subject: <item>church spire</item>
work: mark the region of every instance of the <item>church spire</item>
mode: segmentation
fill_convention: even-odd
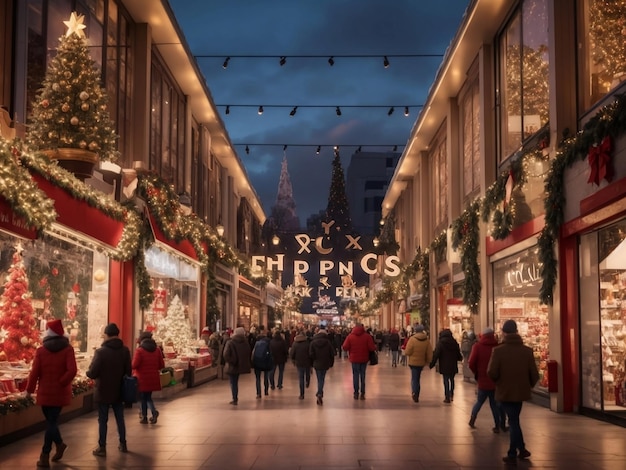
[[[271,212],[271,217],[277,230],[280,231],[297,231],[300,227],[299,219],[296,213],[296,204],[293,195],[293,190],[288,170],[286,154],[284,152],[276,200]]]

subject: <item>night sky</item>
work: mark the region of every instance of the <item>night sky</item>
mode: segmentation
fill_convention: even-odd
[[[360,145],[363,151],[387,151],[397,144],[399,153],[404,149],[420,109],[416,106],[424,103],[443,56],[461,22],[469,0],[420,1],[412,0],[169,0],[180,26],[194,55],[218,56],[213,58],[198,57],[197,61],[223,119],[232,141],[268,216],[275,201],[285,144],[300,224],[305,224],[307,216],[326,208],[332,171],[333,145],[338,145],[345,173],[351,156]],[[383,66],[383,56],[436,54],[438,57],[389,57],[389,68]],[[231,58],[225,70],[222,65],[226,56],[273,56],[262,58]],[[404,116],[404,106],[411,106],[409,118]],[[279,56],[286,56],[286,64],[279,66]],[[331,67],[328,62],[329,56],[335,56],[335,64]],[[336,116],[335,106],[341,106],[342,116]],[[288,115],[294,106],[299,106],[295,116]],[[264,105],[264,114],[259,116],[256,109]],[[390,106],[396,106],[393,115],[387,116]],[[318,58],[297,58],[292,56],[323,56]],[[225,114],[225,105],[231,105],[229,115]],[[315,155],[318,144],[322,146],[320,155]],[[341,55],[374,57],[336,57]],[[233,105],[253,105],[253,107],[237,107]]]

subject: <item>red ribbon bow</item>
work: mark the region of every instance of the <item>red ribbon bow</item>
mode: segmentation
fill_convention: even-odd
[[[591,171],[589,176],[588,183],[594,183],[598,186],[604,178],[608,182],[610,182],[613,176],[613,171],[611,165],[610,166],[611,160],[610,152],[612,149],[612,144],[610,136],[607,135],[599,145],[594,145],[589,149],[588,158]]]

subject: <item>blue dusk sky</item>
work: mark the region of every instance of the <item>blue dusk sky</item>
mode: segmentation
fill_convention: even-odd
[[[338,145],[345,173],[352,155],[360,145],[363,151],[390,151],[394,145],[402,152],[432,83],[443,56],[459,26],[469,0],[170,0],[170,4],[192,52],[196,58],[233,143],[268,216],[275,201],[283,156],[286,152],[298,215],[302,225],[308,216],[326,208],[332,171],[333,145]],[[226,70],[221,66],[227,56],[231,57]],[[284,66],[279,65],[279,56],[287,57]],[[409,118],[404,115],[404,106],[410,106]],[[389,60],[389,67],[382,66],[385,54]],[[294,106],[300,106],[293,117],[289,113]],[[263,105],[264,115],[258,115],[257,107]],[[432,55],[437,57],[392,57],[403,56]],[[341,107],[342,116],[337,116],[335,106]],[[332,67],[327,61],[332,55],[335,61]],[[225,114],[225,105],[231,106],[229,115]],[[322,146],[320,154],[316,155],[317,145]],[[387,115],[391,106],[395,107],[393,114]],[[242,56],[272,56],[238,58]]]

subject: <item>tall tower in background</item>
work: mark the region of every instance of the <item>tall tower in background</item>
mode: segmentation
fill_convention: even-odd
[[[346,187],[353,227],[356,232],[363,235],[378,235],[380,221],[382,216],[382,204],[389,182],[392,177],[401,154],[397,152],[357,152],[352,155],[347,169],[346,182]]]
[[[293,196],[293,190],[288,170],[287,159],[285,154],[282,161],[281,173],[279,179],[278,190],[275,205],[272,207],[269,219],[273,229],[277,232],[292,232],[300,230],[300,222],[296,212],[296,203]]]

